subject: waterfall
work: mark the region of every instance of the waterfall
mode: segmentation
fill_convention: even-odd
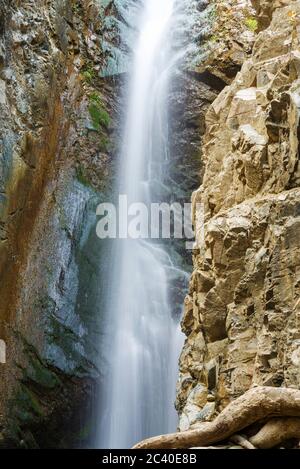
[[[122,239],[114,242],[112,251],[110,292],[106,310],[106,321],[109,325],[106,332],[105,352],[110,371],[101,394],[101,426],[98,437],[98,446],[105,448],[128,448],[141,439],[155,435],[176,430],[177,416],[174,406],[179,353],[183,342],[183,336],[180,331],[179,320],[173,317],[169,287],[168,270],[174,268],[163,243],[154,240],[134,239]],[[180,53],[172,48],[172,37],[176,4],[176,0],[143,0],[138,21],[138,31],[130,79],[129,96],[119,174],[118,193],[127,195],[129,204],[141,201],[148,206],[154,201],[160,201],[156,188],[163,183],[165,168],[169,158],[168,149],[168,93],[174,67]]]

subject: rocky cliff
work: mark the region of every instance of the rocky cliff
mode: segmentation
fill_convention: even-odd
[[[0,339],[6,346],[6,361],[0,348],[0,447],[67,447],[91,444],[91,436],[97,425],[93,402],[108,365],[103,359],[99,370],[103,292],[107,285],[107,245],[97,243],[95,231],[95,208],[99,201],[110,198],[123,107],[121,91],[130,51],[129,43],[120,41],[121,34],[130,41],[131,18],[126,7],[129,1],[92,0],[12,1],[0,0]],[[215,0],[193,2],[201,15],[198,56],[178,74],[171,91],[170,151],[172,155],[168,182],[176,199],[183,201],[201,177],[203,184],[193,195],[194,219],[198,240],[189,292],[186,298],[182,326],[187,337],[181,357],[177,401],[181,430],[197,427],[200,422],[211,421],[236,398],[259,385],[298,389],[300,384],[299,281],[299,146],[300,2],[289,0]],[[177,281],[172,294],[179,304],[183,293],[183,284]],[[184,252],[176,246],[174,252],[186,261]],[[201,221],[203,210],[205,216],[204,239]]]
[[[130,56],[130,43],[134,34],[131,1],[92,0],[14,1],[0,0],[0,204],[0,296],[0,339],[6,344],[6,362],[1,364],[0,445],[4,447],[65,447],[91,444],[99,421],[95,407],[95,396],[99,396],[102,381],[106,379],[108,365],[102,356],[104,292],[108,287],[108,245],[97,241],[95,209],[100,201],[111,200],[116,156],[120,140],[120,121],[125,108],[123,86]],[[226,84],[223,78],[189,63],[178,74],[169,96],[172,119],[170,126],[170,152],[172,156],[165,185],[159,195],[164,200],[188,201],[189,193],[197,187],[200,162],[204,116],[209,106]],[[194,35],[210,36],[213,10],[206,0],[186,2],[195,23]],[[171,280],[175,314],[179,314],[186,289],[186,275]],[[190,262],[182,246],[169,246],[175,263],[183,264],[183,269],[190,269]]]
[[[99,310],[102,298],[98,284],[102,266],[99,246],[95,241],[95,206],[110,189],[110,181],[113,176],[115,137],[118,132],[116,91],[120,81],[120,57],[116,58],[111,51],[117,47],[117,29],[122,22],[112,2],[63,0],[47,1],[10,1],[0,0],[0,201],[1,205],[0,220],[0,339],[6,343],[6,363],[0,363],[0,442],[3,446],[38,447],[61,447],[86,444],[92,426],[90,419],[85,420],[101,375],[98,365]],[[109,72],[107,62],[115,69]]]
[[[108,287],[109,246],[97,240],[95,208],[100,201],[111,200],[120,135],[120,121],[125,109],[123,87],[130,58],[135,10],[130,0],[101,0],[85,1],[65,0],[26,2],[0,0],[0,182],[1,186],[0,241],[0,340],[6,344],[6,362],[1,364],[0,445],[4,447],[65,447],[92,444],[99,420],[95,407],[102,383],[107,377],[108,364],[102,355],[105,291]],[[202,72],[187,68],[179,74],[170,95],[170,103],[175,116],[181,114],[182,120],[173,119],[171,125],[172,138],[169,177],[159,196],[169,201],[171,193],[181,200],[187,201],[191,191],[197,187],[202,131],[199,126],[207,109],[225,83],[220,79],[202,81]],[[180,314],[187,279],[181,275],[173,281],[172,291],[175,314]],[[196,3],[202,16],[198,27],[202,30],[209,11],[207,1],[191,2],[193,15],[197,14]],[[190,259],[182,259],[181,247],[171,247],[173,257],[186,268]],[[195,100],[199,104],[197,114],[193,111]],[[182,181],[183,170],[188,179]]]
[[[286,387],[300,389],[300,344],[299,313],[300,232],[299,219],[300,183],[299,162],[300,57],[299,53],[300,31],[300,1],[254,1],[255,12],[247,17],[241,13],[248,2],[218,2],[235,5],[240,13],[235,15],[235,22],[246,23],[255,34],[255,40],[248,42],[248,56],[234,79],[219,95],[206,114],[206,129],[203,144],[205,170],[202,187],[193,194],[194,219],[199,240],[194,254],[194,268],[187,297],[182,327],[187,337],[180,360],[180,377],[176,404],[180,414],[180,430],[192,428],[202,421],[212,420],[233,400],[255,386]],[[215,47],[206,66],[224,76],[224,43]],[[205,219],[204,232],[198,215],[203,210]],[[239,45],[235,43],[235,56]],[[230,43],[227,51],[233,52]]]

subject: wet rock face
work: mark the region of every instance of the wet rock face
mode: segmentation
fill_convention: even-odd
[[[6,341],[8,363],[1,365],[0,392],[2,397],[0,407],[0,430],[4,445],[28,447],[37,446],[77,446],[86,442],[91,429],[81,423],[101,374],[96,362],[95,335],[99,334],[97,309],[101,301],[97,280],[101,266],[99,245],[95,239],[95,207],[110,189],[116,137],[118,126],[115,117],[119,106],[114,94],[119,84],[118,77],[104,79],[101,74],[105,56],[102,41],[103,19],[98,1],[56,0],[52,2],[34,1],[17,1],[8,2],[0,0],[0,275],[0,338]],[[94,310],[87,298],[93,299]]]
[[[202,138],[205,132],[205,116],[208,108],[225,85],[222,80],[215,79],[211,76],[206,77],[202,74],[193,73],[186,71],[178,74],[173,83],[169,99],[170,107],[170,126],[169,130],[170,138],[170,153],[172,157],[169,170],[171,177],[170,185],[178,200],[185,199],[181,194],[186,194],[187,197],[197,186],[199,179],[199,174],[202,179],[202,170],[201,166],[202,156]]]
[[[199,238],[199,248],[194,254],[194,267],[182,325],[187,337],[180,361],[180,378],[178,386],[177,407],[181,416],[180,428],[185,429],[202,420],[211,419],[233,399],[255,385],[299,387],[299,282],[300,256],[299,197],[300,193],[299,164],[299,122],[300,60],[299,53],[300,3],[291,1],[288,5],[275,8],[270,26],[259,34],[254,44],[251,58],[245,62],[234,81],[222,91],[207,113],[204,146],[205,173],[202,187],[193,195],[194,217]],[[204,239],[198,217],[200,208],[197,204],[201,204],[205,214]]]

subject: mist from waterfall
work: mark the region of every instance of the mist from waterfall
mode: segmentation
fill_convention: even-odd
[[[107,298],[105,352],[109,367],[109,372],[101,393],[100,415],[101,425],[96,444],[103,448],[128,448],[143,438],[176,430],[177,416],[174,406],[179,354],[183,343],[183,335],[180,330],[179,318],[173,318],[169,284],[169,270],[175,268],[163,243],[138,239],[123,239],[114,241],[112,250],[110,291]],[[128,196],[128,205],[139,201],[149,206],[152,201],[160,202],[156,187],[163,182],[165,170],[169,158],[168,145],[168,95],[172,78],[178,62],[184,53],[182,49],[173,47],[173,38],[181,13],[178,0],[144,0],[140,2],[131,2],[137,10],[137,33],[130,79],[126,117],[117,191]]]

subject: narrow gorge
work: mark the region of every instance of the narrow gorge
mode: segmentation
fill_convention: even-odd
[[[299,145],[300,87],[300,0],[0,0],[0,394],[0,448],[53,449],[184,448],[243,449],[300,447],[300,237],[299,220],[300,188]]]

